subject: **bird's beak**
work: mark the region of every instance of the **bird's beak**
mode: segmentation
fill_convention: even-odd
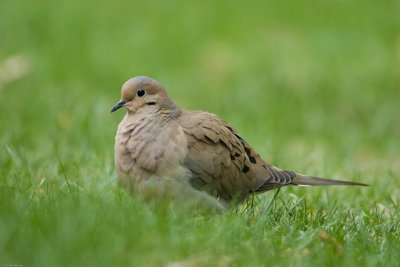
[[[114,105],[111,111],[112,112],[113,112],[121,108],[126,102],[125,100],[121,100],[115,105]]]

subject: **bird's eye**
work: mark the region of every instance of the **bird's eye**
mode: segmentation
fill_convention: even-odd
[[[138,89],[136,94],[137,94],[138,97],[141,97],[145,95],[145,90],[143,89]]]

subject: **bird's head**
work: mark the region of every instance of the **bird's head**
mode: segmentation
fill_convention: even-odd
[[[155,80],[145,76],[138,76],[128,80],[128,81],[124,83],[121,89],[121,100],[117,104],[113,106],[111,112],[114,112],[122,107],[126,108],[128,112],[133,114],[139,112],[139,111],[150,112],[161,109],[172,110],[176,108],[176,106],[172,100],[169,97],[166,91],[160,83]]]

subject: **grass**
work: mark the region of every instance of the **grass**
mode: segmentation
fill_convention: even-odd
[[[375,266],[398,266],[400,245],[399,215],[400,189],[400,119],[399,76],[400,54],[398,2],[354,1],[313,1],[307,4],[294,1],[254,1],[250,3],[238,1],[208,1],[201,4],[157,1],[118,2],[38,0],[34,3],[6,0],[0,3],[0,265],[17,264],[28,266]],[[123,113],[109,115],[110,109],[119,98],[119,86],[128,78],[136,75],[149,75],[161,81],[178,104],[186,108],[206,110],[217,114],[230,123],[268,161],[280,167],[318,176],[354,180],[369,183],[371,187],[283,188],[274,202],[272,192],[258,196],[238,209],[219,216],[167,205],[147,205],[118,187],[113,165],[114,133]]]

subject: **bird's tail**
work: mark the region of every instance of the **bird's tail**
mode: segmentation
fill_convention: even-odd
[[[344,181],[338,180],[328,179],[316,177],[297,174],[295,178],[293,179],[291,183],[292,185],[303,186],[319,186],[340,185],[349,185],[364,186],[368,186],[368,184],[361,183],[357,182]]]

